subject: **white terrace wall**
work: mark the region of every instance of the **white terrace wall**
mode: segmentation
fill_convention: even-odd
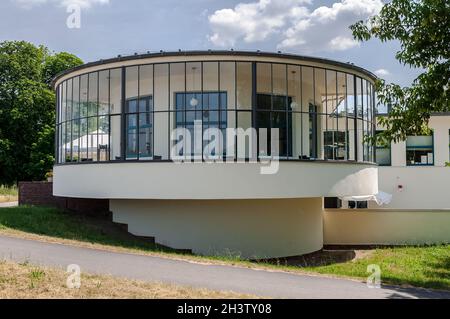
[[[154,237],[157,243],[177,249],[189,249],[195,253],[207,255],[237,256],[245,258],[271,258],[301,255],[321,250],[323,246],[322,213],[323,202],[321,198],[304,199],[258,200],[210,200],[206,201],[190,200],[110,200],[110,206],[115,222],[127,224],[130,232],[135,235],[149,237]]]

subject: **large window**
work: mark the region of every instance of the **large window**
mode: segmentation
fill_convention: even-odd
[[[312,160],[374,162],[375,148],[365,141],[365,137],[374,135],[374,87],[370,81],[356,74],[306,65],[241,61],[192,61],[138,65],[104,70],[83,74],[67,79],[58,85],[57,163],[125,161],[152,161],[171,160],[171,148],[175,143],[171,138],[172,129],[184,127],[192,131],[195,121],[201,121],[203,132],[210,128],[221,129],[225,138],[227,128],[254,128],[260,132],[267,128],[266,146],[249,136],[245,139],[236,139],[234,149],[227,148],[226,138],[222,147],[223,155],[234,160],[243,149],[247,158],[274,156],[271,137],[274,129],[279,129],[278,154],[282,160]],[[422,163],[427,155],[426,163],[430,165],[429,150],[411,144],[408,152],[411,163]]]
[[[408,166],[429,166],[434,165],[434,146],[433,135],[428,136],[408,136],[406,144],[406,158]]]
[[[184,93],[175,93],[176,107],[176,128],[187,128],[191,135],[191,146],[194,142],[194,130],[195,122],[197,121],[201,122],[203,135],[205,135],[208,130],[213,128],[221,130],[224,137],[226,137],[227,119],[227,113],[226,109],[227,105],[227,92],[188,92]],[[210,150],[209,154],[218,155],[216,150]],[[208,139],[213,138],[208,136]],[[223,145],[222,146],[222,150],[224,150]]]
[[[126,160],[149,160],[153,159],[153,67],[148,65],[126,68],[126,85],[125,90],[126,94],[125,109],[125,132],[126,150],[125,154]]]
[[[152,136],[153,128],[152,121],[153,123],[153,105],[151,96],[143,97],[126,100],[126,106],[127,118],[126,122],[127,144],[127,151],[126,156],[128,160],[133,159],[138,159],[143,160],[152,158],[153,150],[152,144],[153,140]]]
[[[256,93],[256,102],[255,127],[262,134],[261,129],[267,129],[267,147],[260,148],[259,156],[278,155],[283,158],[292,157],[292,106],[293,96],[288,96],[287,87],[287,66],[283,64],[257,63],[256,74],[256,82],[257,86]],[[272,142],[272,129],[278,129],[279,137],[278,154],[275,154],[271,148]]]

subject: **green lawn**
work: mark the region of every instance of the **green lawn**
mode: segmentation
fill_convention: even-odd
[[[364,279],[368,277],[367,268],[370,265],[379,265],[381,269],[381,279],[383,283],[388,283],[396,285],[401,285],[406,284],[419,287],[450,290],[450,245],[439,245],[441,246],[419,247],[407,247],[376,249],[368,257],[349,262],[324,266],[305,268],[305,269],[324,274],[342,275],[351,277],[355,277]]]
[[[134,237],[126,233],[110,222],[104,220],[62,212],[55,208],[35,207],[16,207],[0,209],[0,230],[12,230],[32,234],[96,244],[106,245],[148,251],[164,251],[169,252],[174,251],[167,248],[156,245],[148,241]]]
[[[16,232],[20,236],[27,234],[47,236],[52,238],[104,245],[148,252],[157,252],[174,256],[214,262],[230,263],[247,267],[258,267],[299,272],[311,272],[330,275],[358,278],[365,280],[368,276],[367,266],[373,264],[380,265],[382,273],[382,282],[386,284],[405,285],[450,290],[450,245],[423,247],[409,247],[377,249],[354,261],[339,263],[334,263],[324,266],[305,267],[277,265],[236,260],[236,257],[224,256],[201,257],[186,254],[182,256],[173,250],[136,238],[126,233],[110,222],[66,213],[50,208],[26,207],[0,209],[0,233],[10,234]]]

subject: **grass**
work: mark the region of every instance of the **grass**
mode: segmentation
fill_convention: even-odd
[[[262,262],[258,263],[241,260],[232,255],[228,256],[209,256],[203,257],[190,254],[182,254],[168,248],[154,244],[128,234],[115,225],[107,221],[65,213],[51,208],[30,207],[0,208],[0,234],[16,236],[26,238],[116,251],[155,255],[179,259],[187,259],[200,262],[218,263],[245,267],[303,273],[321,274],[336,277],[346,277],[364,280],[368,277],[367,266],[374,264],[381,266],[383,284],[406,285],[421,287],[450,290],[450,245],[422,247],[410,247],[388,248],[357,252],[358,258],[347,261],[338,262],[336,258],[326,254],[320,255],[318,266],[309,266],[308,260],[302,260],[296,263],[288,260],[276,261],[272,263]]]
[[[18,190],[16,186],[11,187],[1,186],[0,187],[0,203],[16,201],[18,200]]]
[[[81,216],[60,211],[54,208],[20,206],[22,207],[6,208],[0,210],[0,231],[4,233],[8,233],[12,234],[16,233],[38,235],[84,243],[104,245],[146,251],[165,252],[169,253],[175,251],[168,248],[163,247],[133,236],[126,233],[117,226],[105,220]]]
[[[397,285],[409,285],[418,287],[438,289],[446,290],[450,290],[450,245],[437,245],[439,246],[417,247],[403,247],[376,249],[364,258],[343,263],[339,263],[316,267],[306,267],[305,270],[310,270],[322,274],[327,274],[351,277],[365,279],[368,277],[367,268],[370,265],[378,265],[381,269],[381,276],[382,282]]]
[[[220,292],[203,289],[198,289],[158,283],[150,283],[130,280],[109,276],[103,276],[87,274],[81,274],[81,285],[80,289],[68,289],[67,284],[68,274],[63,269],[51,268],[45,268],[33,266],[26,263],[19,264],[5,261],[0,261],[0,298],[23,299],[53,299],[57,298],[94,299],[123,299],[127,298],[140,299],[203,299],[208,298],[219,299],[234,298],[232,299],[256,298],[252,296],[230,292]]]

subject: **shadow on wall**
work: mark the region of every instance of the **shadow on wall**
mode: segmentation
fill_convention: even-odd
[[[355,173],[349,175],[334,185],[329,193],[329,197],[361,196],[376,195],[378,192],[378,168],[367,168],[362,170]],[[370,190],[369,193],[361,193],[361,190]]]

